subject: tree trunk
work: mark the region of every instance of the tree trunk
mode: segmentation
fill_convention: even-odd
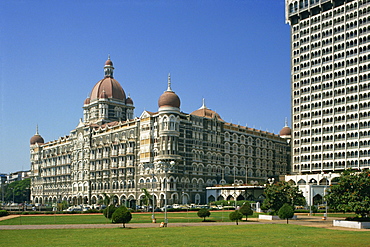
[[[123,228],[125,228],[125,223],[123,223]]]
[[[288,223],[288,217],[287,219],[287,225]]]
[[[236,220],[236,225],[238,225],[238,220]]]

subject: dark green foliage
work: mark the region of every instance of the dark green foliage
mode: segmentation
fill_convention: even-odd
[[[4,210],[0,210],[0,217],[9,215],[8,211]]]
[[[305,199],[301,191],[297,187],[286,182],[282,181],[275,184],[269,185],[268,184],[264,192],[266,197],[261,208],[269,210],[272,210],[272,214],[276,214],[279,209],[286,203],[287,203],[293,207],[297,205],[305,205]]]
[[[112,219],[112,216],[115,211],[117,208],[113,205],[109,205],[108,207],[103,210],[103,214],[106,218],[111,219]]]
[[[342,212],[354,212],[358,215],[362,217],[370,217],[370,170],[360,172],[351,170],[345,170],[339,178],[339,181],[337,185],[332,185],[328,191],[328,195],[326,197],[329,207]]]
[[[113,214],[112,217],[112,222],[115,223],[123,223],[123,228],[125,228],[125,223],[129,223],[132,218],[132,214],[131,213],[126,207],[122,206],[118,208],[117,208]]]
[[[252,210],[249,202],[246,202],[240,207],[239,212],[242,213],[246,218],[247,220],[248,216],[249,215],[253,215],[253,210]]]
[[[238,225],[238,221],[240,221],[242,219],[243,215],[239,210],[235,210],[235,211],[230,213],[229,215],[229,219],[232,221],[235,221],[236,223],[236,225]]]
[[[13,194],[14,196],[14,202],[21,203],[30,201],[30,178],[26,178],[26,179],[18,181],[15,181],[6,186],[5,195],[5,201],[13,201]]]
[[[294,210],[292,206],[286,203],[279,209],[278,214],[279,218],[282,219],[286,219],[287,221],[287,225],[288,223],[288,219],[293,217],[294,215]]]
[[[197,213],[198,217],[203,218],[203,221],[205,221],[205,218],[210,216],[211,213],[209,212],[211,211],[205,208],[200,209]]]

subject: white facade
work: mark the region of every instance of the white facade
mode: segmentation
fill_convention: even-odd
[[[291,81],[292,127],[292,174],[306,174],[336,172],[340,172],[348,168],[357,169],[370,168],[370,42],[370,1],[364,0],[286,0],[286,21],[291,25]]]
[[[269,177],[278,177],[287,173],[290,166],[290,148],[288,139],[275,134],[225,122],[221,118],[217,113],[204,106],[189,114],[180,111],[180,99],[171,89],[170,76],[168,80],[168,88],[159,99],[157,112],[144,111],[139,118],[131,118],[134,108],[132,98],[126,98],[123,90],[117,81],[113,79],[113,64],[109,59],[104,67],[106,77],[95,85],[90,96],[83,102],[84,118],[70,134],[55,141],[45,142],[38,132],[30,139],[31,171],[31,200],[35,203],[50,203],[60,201],[66,201],[73,204],[87,203],[92,204],[97,203],[108,194],[115,203],[122,204],[132,207],[141,203],[144,195],[142,188],[153,194],[157,205],[162,205],[166,197],[169,203],[199,204],[206,202],[206,186],[213,186],[217,184],[264,184]],[[118,106],[122,111],[116,111]]]

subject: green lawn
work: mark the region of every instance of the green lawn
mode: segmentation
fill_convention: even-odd
[[[243,225],[190,227],[146,228],[140,228],[134,229],[130,228],[96,229],[62,229],[40,230],[4,230],[0,231],[1,246],[290,246],[369,246],[369,242],[370,236],[369,232],[364,232],[333,230],[293,225],[279,224],[265,224],[263,225]]]
[[[23,215],[19,217],[7,220],[0,221],[0,225],[21,225],[64,224],[107,224],[111,222],[101,214],[92,215],[80,214],[67,215],[59,214],[54,215],[40,215],[36,216],[28,215],[27,216]],[[173,212],[168,213],[169,223],[174,222],[199,222],[204,219],[197,217],[197,212],[191,211],[189,212]],[[230,222],[229,217],[229,213],[233,211],[211,211],[211,216],[205,219],[211,221],[224,222]],[[151,213],[134,213],[132,219],[129,223],[151,223]],[[155,216],[158,222],[164,221],[164,213],[155,212]],[[354,216],[354,214],[340,214],[329,214],[328,217],[344,217]],[[250,219],[257,218],[258,214],[254,213],[254,215],[247,218]],[[323,214],[315,214],[317,217]]]
[[[0,221],[0,225],[30,225],[53,224],[104,224],[111,223],[102,214],[92,215],[61,215],[55,214],[57,215],[27,216],[22,216],[4,221]],[[193,212],[173,213],[168,213],[168,217],[169,223],[174,222],[199,222],[204,219],[197,217],[197,212]],[[222,212],[218,211],[211,211],[210,217],[207,217],[206,220],[213,221],[226,222],[230,222],[229,217],[230,212],[226,211]],[[132,219],[129,223],[151,223],[151,213],[134,213]],[[164,221],[164,213],[154,213],[158,223]],[[247,218],[257,217],[257,213],[253,216]]]

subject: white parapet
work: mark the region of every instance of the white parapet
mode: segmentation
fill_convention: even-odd
[[[333,220],[333,226],[343,227],[359,229],[370,229],[370,222],[365,222],[353,221],[337,220]]]
[[[259,215],[259,219],[264,220],[280,220],[279,216],[273,215]],[[291,218],[289,219],[293,220],[297,220],[297,215],[295,215]]]

